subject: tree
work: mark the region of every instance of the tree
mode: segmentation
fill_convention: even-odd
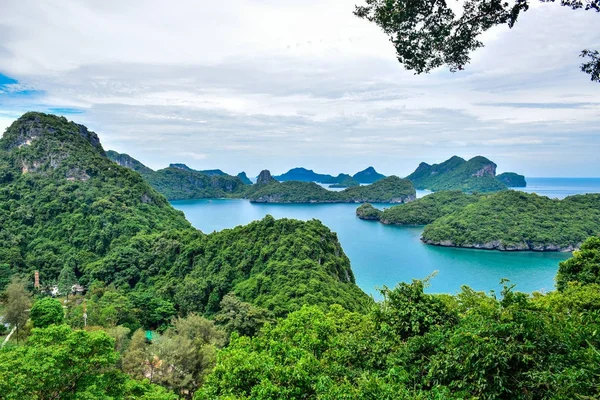
[[[65,294],[68,300],[69,293],[71,293],[73,285],[77,284],[77,279],[72,267],[66,264],[61,271],[59,275],[58,282],[58,288],[60,295]]]
[[[16,328],[17,338],[17,342],[19,339],[19,329],[28,321],[28,310],[31,306],[31,295],[26,289],[25,281],[14,277],[11,282],[7,287],[5,293],[7,299],[4,320]]]
[[[216,328],[213,322],[197,315],[192,314],[185,318],[178,318],[173,321],[173,327],[167,330],[165,334],[155,339],[149,347],[149,351],[154,359],[159,360],[158,367],[154,369],[153,378],[155,382],[171,389],[183,397],[191,399],[196,390],[201,386],[209,372],[211,372],[215,365],[217,348],[222,347],[225,341],[225,336],[224,332]]]
[[[130,375],[137,379],[141,379],[151,377],[147,372],[147,367],[149,364],[149,358],[150,358],[148,350],[149,342],[148,344],[144,330],[138,329],[133,333],[129,346],[123,356],[123,370]]]
[[[236,332],[241,335],[250,336],[254,336],[269,319],[269,314],[267,310],[242,301],[233,294],[226,294],[220,303],[221,311],[215,315],[215,322],[223,327],[228,334]]]
[[[455,13],[445,0],[365,0],[366,4],[356,7],[354,14],[378,25],[388,36],[395,47],[398,60],[407,69],[419,74],[429,71],[446,64],[452,72],[462,70],[470,61],[470,52],[484,46],[478,37],[493,26],[506,24],[512,29],[521,13],[529,10],[530,0],[516,0],[512,3],[495,0],[470,0],[463,3],[462,13]],[[580,66],[582,71],[590,75],[592,81],[600,82],[600,57],[598,51],[583,50],[580,56],[588,60]],[[561,0],[561,5],[577,10],[581,9],[600,12],[600,0]],[[539,0],[543,3],[556,1],[554,0]]]
[[[44,328],[54,324],[59,325],[64,322],[64,314],[62,306],[58,300],[48,297],[36,301],[31,309],[31,313],[30,313],[34,328]]]
[[[25,345],[0,350],[0,391],[2,399],[10,400],[31,399],[61,399],[65,400],[86,399],[121,399],[174,400],[176,397],[162,389],[148,383],[133,381],[115,367],[120,355],[114,350],[114,342],[104,331],[95,331],[71,330],[67,325],[53,325],[43,329],[34,329],[31,337]]]

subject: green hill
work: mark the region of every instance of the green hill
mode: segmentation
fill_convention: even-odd
[[[333,183],[334,177],[328,174],[320,174],[302,167],[299,167],[291,169],[285,173],[274,177],[278,181],[282,182],[291,181],[310,182]]]
[[[252,185],[253,183],[247,176],[245,172],[244,173],[243,171],[236,175],[242,182],[243,183],[247,185]]]
[[[274,220],[271,216],[247,226],[207,235],[198,231],[135,171],[115,164],[107,158],[96,134],[79,125],[60,117],[38,113],[27,113],[9,127],[0,142],[0,266],[8,265],[9,271],[31,277],[34,270],[39,270],[42,284],[50,284],[64,267],[72,268],[81,284],[101,288],[108,284],[124,290],[139,324],[154,328],[166,323],[177,313],[199,312],[210,313],[218,311],[221,299],[232,290],[246,301],[265,307],[280,316],[305,304],[314,304],[324,307],[337,302],[350,309],[363,309],[369,299],[355,284],[348,258],[344,254],[334,233],[317,221]],[[168,173],[186,174],[190,172],[169,167]]]
[[[506,190],[507,186],[495,178],[496,170],[496,164],[484,157],[478,156],[466,161],[458,156],[454,156],[442,163],[430,165],[426,163],[421,163],[417,169],[410,175],[406,178],[412,181],[416,189],[437,191],[448,190],[459,190],[465,192],[490,192]]]
[[[362,184],[370,184],[378,181],[385,178],[385,175],[379,173],[371,166],[364,170],[356,173],[353,177],[356,181]]]
[[[96,134],[79,125],[60,117],[38,113],[27,113],[12,124],[6,131],[0,142],[0,222],[2,228],[0,235],[0,264],[8,264],[13,272],[28,273],[38,269],[42,280],[55,279],[65,264],[71,264],[81,276],[86,274],[86,266],[102,259],[115,247],[137,235],[174,229],[192,230],[181,212],[174,210],[163,196],[150,187],[139,174],[131,170],[117,166],[107,158]]]
[[[507,172],[505,173],[499,174],[496,178],[507,186],[513,188],[522,187],[526,187],[527,185],[526,181],[524,176],[511,172]]]
[[[401,203],[415,200],[415,189],[409,181],[392,176],[367,186],[354,186],[338,192],[328,190],[313,182],[290,181],[286,182],[273,182],[265,184],[258,184],[248,188],[245,195],[251,202],[264,203],[363,203],[368,202],[391,203]],[[269,171],[263,171],[264,175]]]
[[[110,159],[120,165],[140,173],[148,183],[169,200],[212,198],[220,198],[227,197],[234,193],[242,193],[246,185],[240,177],[233,177],[219,170],[196,171],[183,164],[172,164],[167,168],[156,171],[150,169],[137,160],[128,155],[110,151],[106,153]]]
[[[600,234],[600,195],[594,194],[572,196],[562,200],[550,199],[546,197],[515,191],[507,191],[483,197],[478,201],[450,214],[437,219],[425,228],[422,238],[424,242],[435,245],[504,250],[569,251],[579,247],[587,237]]]
[[[376,213],[371,210],[363,209],[360,214],[357,209],[357,215],[362,219],[377,219],[384,224],[407,225],[425,225],[431,223],[437,219],[461,209],[467,205],[477,202],[481,196],[468,194],[458,191],[443,191],[428,195],[409,203],[391,207],[377,213],[377,218],[373,218]]]

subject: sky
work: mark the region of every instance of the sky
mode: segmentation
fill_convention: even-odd
[[[127,153],[155,170],[179,161],[197,169],[220,169],[233,174],[243,170],[251,177],[266,168],[276,175],[298,165],[323,173],[353,173],[371,165],[386,175],[408,176],[420,162],[437,163],[457,154],[466,159],[480,154],[498,163],[498,172],[515,171],[530,176],[600,177],[600,85],[579,71],[579,52],[585,48],[600,49],[600,13],[568,10],[555,4],[534,3],[512,30],[505,26],[494,28],[482,37],[485,47],[476,51],[464,72],[452,73],[445,68],[417,76],[397,62],[392,44],[378,27],[351,14],[359,0],[230,0],[226,2],[133,0],[69,1],[1,0],[0,27],[0,133],[26,111],[34,110],[63,115],[98,132],[104,148]]]

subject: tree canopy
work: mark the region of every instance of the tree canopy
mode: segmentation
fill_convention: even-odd
[[[378,25],[388,36],[395,48],[398,60],[409,70],[413,70],[417,74],[425,73],[446,64],[452,72],[462,70],[470,61],[470,53],[484,45],[480,38],[481,34],[498,25],[507,25],[511,28],[515,25],[519,17],[530,8],[531,0],[516,0],[512,2],[497,0],[469,0],[463,2],[462,12],[455,12],[446,0],[365,0],[365,4],[356,6],[355,15]],[[598,51],[585,49],[580,54],[585,60],[580,69],[590,75],[591,81],[600,82],[600,55]],[[573,9],[600,12],[600,0],[561,0],[560,5]],[[554,3],[556,0],[539,0],[544,3]]]

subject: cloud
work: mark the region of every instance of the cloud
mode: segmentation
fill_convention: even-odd
[[[226,3],[141,1],[58,1],[51,4],[24,0],[6,0],[0,18],[0,129],[11,116],[33,109],[63,114],[98,131],[105,147],[128,153],[157,169],[174,162],[184,162],[197,169],[219,168],[232,173],[246,169],[251,175],[267,167],[278,173],[299,165],[330,173],[355,171],[372,164],[387,174],[408,175],[420,161],[438,162],[456,153],[466,158],[482,153],[497,162],[501,170],[513,169],[531,175],[600,175],[598,167],[586,165],[597,154],[600,140],[597,122],[600,112],[600,91],[578,69],[578,51],[600,43],[597,14],[572,11],[554,4],[535,4],[512,30],[501,26],[484,35],[486,46],[473,54],[473,61],[464,72],[453,74],[441,69],[429,75],[415,76],[396,62],[392,46],[379,28],[352,16],[355,0],[307,0],[303,1],[233,0]]]

